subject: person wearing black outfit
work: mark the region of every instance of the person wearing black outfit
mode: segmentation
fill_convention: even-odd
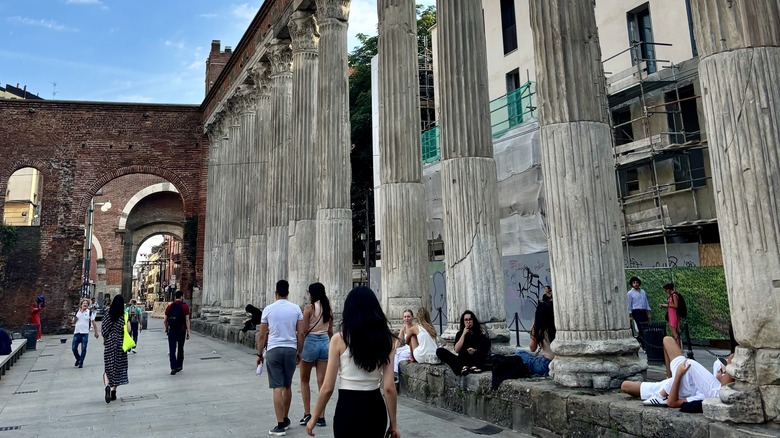
[[[256,326],[261,323],[262,314],[262,310],[256,307],[251,304],[247,304],[245,308],[247,313],[251,314],[251,318],[244,320],[244,327],[240,330],[245,333],[250,330],[256,330]]]
[[[469,373],[479,373],[485,370],[487,358],[490,352],[491,342],[486,331],[483,331],[482,327],[475,314],[469,310],[465,310],[460,318],[460,329],[456,335],[454,348],[455,354],[445,348],[438,348],[436,352],[438,358],[449,366],[456,375],[465,375]]]

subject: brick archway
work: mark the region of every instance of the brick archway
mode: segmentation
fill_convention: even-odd
[[[117,229],[121,231],[125,229],[128,217],[133,208],[144,198],[154,193],[167,192],[179,193],[178,189],[170,181],[165,183],[160,183],[149,186],[139,191],[127,202],[122,211],[119,221]]]
[[[148,165],[134,165],[115,169],[105,174],[96,180],[81,199],[77,211],[78,215],[77,217],[78,223],[84,223],[90,201],[97,191],[111,181],[122,176],[132,174],[150,174],[162,177],[171,183],[180,194],[182,199],[185,214],[189,211],[193,203],[189,188],[177,174],[167,169],[160,167]]]

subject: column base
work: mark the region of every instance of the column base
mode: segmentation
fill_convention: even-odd
[[[232,326],[243,327],[245,321],[248,317],[247,312],[243,311],[233,310],[228,323]]]
[[[550,372],[555,383],[560,386],[602,389],[618,388],[623,381],[646,372],[647,368],[647,361],[637,355],[639,346],[634,338],[627,339],[574,341],[561,341],[557,339],[553,342],[552,347],[556,357],[550,365]]]
[[[762,406],[762,395],[758,388],[749,386],[743,383],[735,382],[723,387],[722,387],[719,393],[719,398],[710,398],[705,400],[702,407],[704,416],[709,419],[720,421],[728,421],[736,423],[762,423],[766,420]],[[774,403],[778,403],[777,398]]]

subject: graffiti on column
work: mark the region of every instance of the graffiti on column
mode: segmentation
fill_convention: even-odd
[[[444,266],[444,262],[434,262],[429,264],[429,290],[431,307],[430,311],[433,324],[439,333],[446,329],[448,321],[447,316],[446,285]]]
[[[516,326],[523,331],[529,331],[533,321],[535,311],[538,303],[544,293],[544,287],[552,284],[551,279],[548,252],[524,255],[506,256],[502,258],[506,288],[505,293],[505,307],[507,315],[507,320],[513,330]]]

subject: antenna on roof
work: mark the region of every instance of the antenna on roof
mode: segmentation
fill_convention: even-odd
[[[53,85],[52,99],[55,99],[56,93],[57,95],[56,88],[57,83],[55,82],[50,83]]]

